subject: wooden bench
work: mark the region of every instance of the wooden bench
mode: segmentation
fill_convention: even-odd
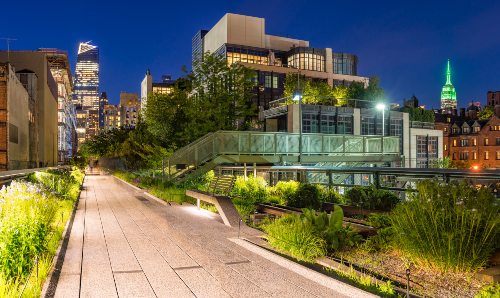
[[[234,186],[235,177],[233,176],[226,175],[224,176],[215,177],[209,184],[208,191],[194,190],[186,190],[186,196],[188,196],[196,199],[198,208],[200,208],[200,201],[202,201],[215,205],[225,225],[235,227],[240,224],[241,218],[229,196],[228,196]]]

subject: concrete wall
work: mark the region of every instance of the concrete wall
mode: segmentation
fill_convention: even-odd
[[[58,114],[57,95],[51,90],[50,85],[55,83],[49,68],[46,53],[41,52],[23,51],[10,51],[10,63],[18,70],[28,69],[36,73],[38,78],[37,87],[38,106],[39,116],[37,120],[38,124],[39,142],[39,159],[43,166],[53,166],[57,164],[57,158],[58,146],[57,142],[58,132]],[[0,61],[7,61],[7,52],[0,52]],[[54,91],[57,93],[57,89]]]
[[[28,106],[29,96],[26,90],[11,69],[9,75],[9,79],[7,87],[7,97],[8,101],[7,105],[8,125],[8,169],[13,170],[27,168],[29,159],[29,108]],[[12,130],[13,126],[17,129]],[[12,140],[18,140],[13,143]],[[16,136],[13,135],[15,132]]]

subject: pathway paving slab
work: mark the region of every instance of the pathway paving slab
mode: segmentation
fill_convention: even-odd
[[[346,297],[333,289],[308,278],[298,270],[293,271],[233,241],[238,235],[238,227],[228,227],[223,224],[220,216],[187,204],[181,205],[173,204],[169,206],[152,198],[139,189],[130,187],[110,176],[95,176],[86,176],[80,203],[76,214],[56,291],[56,297],[284,297]],[[243,225],[240,231],[242,237],[257,237],[263,233]]]

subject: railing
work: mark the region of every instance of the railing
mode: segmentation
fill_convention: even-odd
[[[356,155],[360,156],[369,155],[399,155],[399,137],[387,136],[388,137],[376,136],[342,135],[307,133],[302,134],[302,152],[299,152],[300,133],[296,133],[223,131],[219,131],[208,135],[175,152],[168,160],[170,165],[183,164],[197,166],[220,155],[290,155],[294,156],[303,155],[325,155],[329,156]]]

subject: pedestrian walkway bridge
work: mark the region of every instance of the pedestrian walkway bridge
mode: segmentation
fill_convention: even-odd
[[[167,161],[167,167],[170,175],[172,171],[182,169],[207,171],[220,164],[241,164],[245,163],[256,164],[294,164],[298,163],[311,164],[326,162],[350,162],[377,163],[399,161],[401,157],[400,152],[399,137],[389,136],[369,136],[308,133],[257,132],[241,131],[219,131],[214,133],[210,133],[190,144],[176,151]],[[302,146],[299,146],[301,140]]]

